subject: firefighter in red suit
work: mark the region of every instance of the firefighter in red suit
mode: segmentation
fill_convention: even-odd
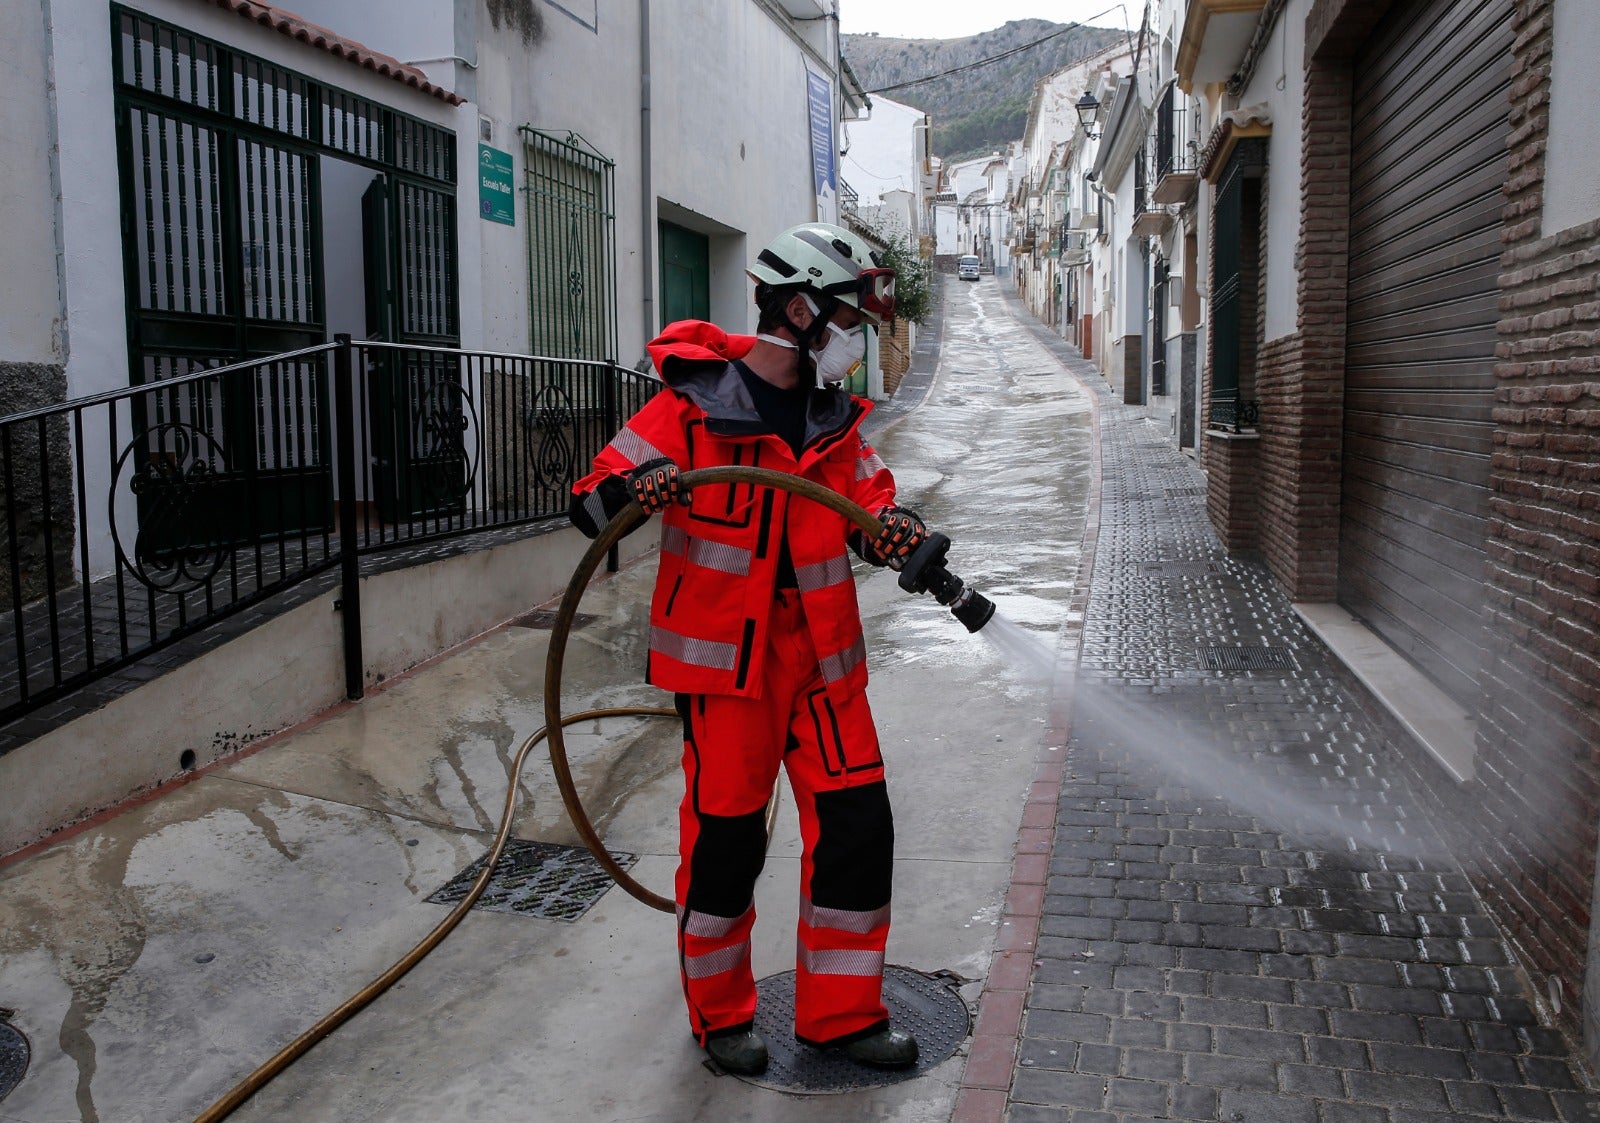
[[[866,330],[893,318],[893,276],[858,237],[832,224],[810,224],[787,230],[761,252],[751,270],[759,317],[756,337],[730,335],[700,320],[673,323],[648,347],[666,389],[644,406],[595,459],[595,470],[574,486],[571,520],[592,538],[628,503],[662,514],[659,569],[651,606],[647,681],[674,693],[683,722],[686,789],[680,812],[680,862],[675,881],[680,968],[692,1029],[701,1045],[726,1070],[756,1074],[767,1066],[767,1046],[753,1026],[757,995],[750,963],[754,887],[766,854],[764,809],[782,764],[797,802],[803,840],[795,995],[795,1036],[808,1045],[839,1049],[865,1065],[905,1068],[918,1058],[915,1037],[891,1025],[880,993],[892,894],[893,826],[879,744],[866,697],[865,647],[848,549],[877,565],[901,563],[927,534],[919,517],[895,504],[895,481],[858,429],[871,404],[837,386],[863,359]],[[732,465],[779,470],[822,484],[881,517],[883,529],[870,539],[840,514],[782,490],[741,484],[683,488],[680,471]]]

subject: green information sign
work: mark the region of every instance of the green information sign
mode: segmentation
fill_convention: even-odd
[[[487,220],[515,226],[515,195],[513,183],[513,163],[511,154],[480,143],[479,148],[480,216]]]

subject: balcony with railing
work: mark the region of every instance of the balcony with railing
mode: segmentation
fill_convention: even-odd
[[[1153,237],[1164,233],[1171,222],[1171,217],[1159,203],[1154,204],[1148,187],[1151,171],[1150,147],[1148,142],[1142,147],[1134,164],[1135,188],[1133,215],[1133,234],[1137,237]]]
[[[858,213],[859,209],[859,193],[846,181],[841,178],[839,182],[839,206],[842,214],[851,215]]]
[[[1186,202],[1194,190],[1198,176],[1199,154],[1199,106],[1180,92],[1175,85],[1169,85],[1159,104],[1155,117],[1155,141],[1151,156],[1151,173],[1155,184],[1151,197],[1153,202],[1164,205]]]

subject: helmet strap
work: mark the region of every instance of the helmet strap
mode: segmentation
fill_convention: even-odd
[[[795,293],[791,292],[785,300],[779,310],[783,326],[794,338],[796,342],[791,343],[763,334],[757,338],[797,351],[797,364],[804,383],[816,382],[816,370],[812,355],[826,334],[829,320],[838,306],[838,301],[831,297],[819,294],[822,304],[820,308],[810,293],[804,292]],[[805,299],[813,317],[810,327],[801,329],[788,314],[787,307],[794,294]]]

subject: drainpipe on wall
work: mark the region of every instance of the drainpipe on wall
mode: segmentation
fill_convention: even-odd
[[[652,151],[650,25],[650,0],[639,0],[641,131],[640,155],[641,197],[641,236],[640,240],[643,332],[643,340],[648,341],[656,335],[654,307],[653,264],[654,257]]]

